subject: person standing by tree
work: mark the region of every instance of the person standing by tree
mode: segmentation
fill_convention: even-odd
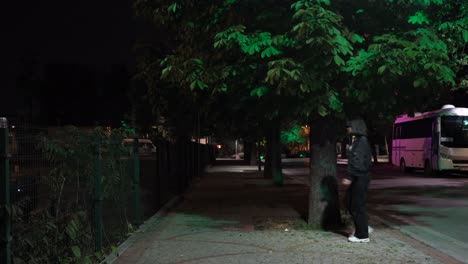
[[[372,230],[372,228],[368,226],[367,199],[368,186],[370,181],[370,168],[372,163],[371,159],[372,155],[369,143],[367,137],[367,129],[364,120],[360,119],[353,119],[347,123],[347,133],[352,136],[353,140],[348,152],[348,175],[349,179],[344,178],[343,183],[346,184],[350,184],[346,193],[346,205],[348,210],[352,217],[354,223],[355,231],[353,235],[349,236],[348,241],[351,242],[370,242],[369,234]]]

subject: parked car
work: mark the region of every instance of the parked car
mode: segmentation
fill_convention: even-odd
[[[156,153],[156,147],[150,139],[146,139],[142,138],[143,139],[138,139],[138,143],[139,149],[138,148],[139,154],[140,155],[151,155],[155,153]],[[125,147],[127,147],[129,151],[129,155],[133,153],[133,147],[134,139],[132,138],[128,138],[123,141]]]

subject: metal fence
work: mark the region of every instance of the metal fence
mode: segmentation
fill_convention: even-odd
[[[0,137],[0,147],[5,146],[5,150],[9,155],[0,155],[0,176],[4,175],[8,180],[9,188],[2,190],[1,195],[2,218],[1,225],[3,244],[0,262],[8,264],[34,261],[38,263],[83,263],[97,261],[113,247],[118,245],[143,221],[153,215],[168,201],[186,191],[194,177],[200,176],[205,166],[213,162],[214,147],[188,142],[174,144],[164,141],[155,141],[156,151],[145,155],[138,153],[138,143],[134,144],[133,153],[111,151],[122,147],[121,141],[113,141],[103,132],[95,133],[96,128],[88,129],[87,136],[76,137],[76,129],[63,134],[51,133],[50,129],[21,126],[0,129],[0,133],[7,133],[5,137]],[[62,137],[70,139],[57,145],[50,143]],[[49,142],[46,149],[43,142]]]
[[[23,213],[23,217],[27,218],[33,213],[44,209],[47,205],[47,191],[42,180],[48,173],[49,168],[48,163],[44,157],[39,147],[41,141],[47,134],[47,129],[35,128],[24,126],[13,126],[9,133],[9,143],[10,191],[11,202],[21,208]]]

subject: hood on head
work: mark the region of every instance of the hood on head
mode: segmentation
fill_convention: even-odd
[[[363,119],[359,118],[358,119],[354,119],[347,121],[347,126],[351,127],[352,129],[352,133],[350,134],[359,135],[367,135],[367,128],[365,123]]]

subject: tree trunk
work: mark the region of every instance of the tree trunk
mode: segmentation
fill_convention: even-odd
[[[245,163],[251,165],[249,166],[253,166],[257,165],[257,150],[256,143],[255,141],[247,140],[245,141],[244,150],[244,159]]]
[[[342,226],[340,210],[340,206],[338,192],[338,186],[336,174],[336,128],[332,119],[321,118],[312,122],[311,126],[310,139],[311,148],[310,157],[310,182],[308,223],[313,227],[318,228],[322,228],[326,230],[335,229]]]
[[[392,164],[392,159],[393,145],[392,141],[393,137],[392,132],[391,132],[387,134],[386,140],[386,144],[388,159],[388,163],[391,164]]]
[[[273,178],[272,167],[272,159],[271,142],[272,140],[271,131],[268,129],[265,134],[266,143],[265,144],[265,157],[264,174],[263,172],[264,178],[271,179]]]
[[[282,174],[281,153],[280,130],[280,124],[279,119],[275,119],[272,128],[272,133],[271,150],[272,164],[271,162],[272,168],[273,180],[274,184],[278,186],[282,186],[284,182],[283,176]]]
[[[257,155],[258,149],[257,151],[257,146],[256,142],[251,142],[250,157],[250,165],[253,166],[257,165]]]
[[[258,170],[260,173],[262,169],[261,168],[262,164],[260,163],[262,163],[261,156],[261,150],[260,143],[258,140],[256,144],[257,154],[257,160],[256,160],[258,168]]]
[[[266,158],[264,172],[264,177],[267,178],[273,179],[274,184],[279,186],[283,185],[283,179],[281,161],[281,153],[279,117],[270,123],[269,128],[266,134]]]

